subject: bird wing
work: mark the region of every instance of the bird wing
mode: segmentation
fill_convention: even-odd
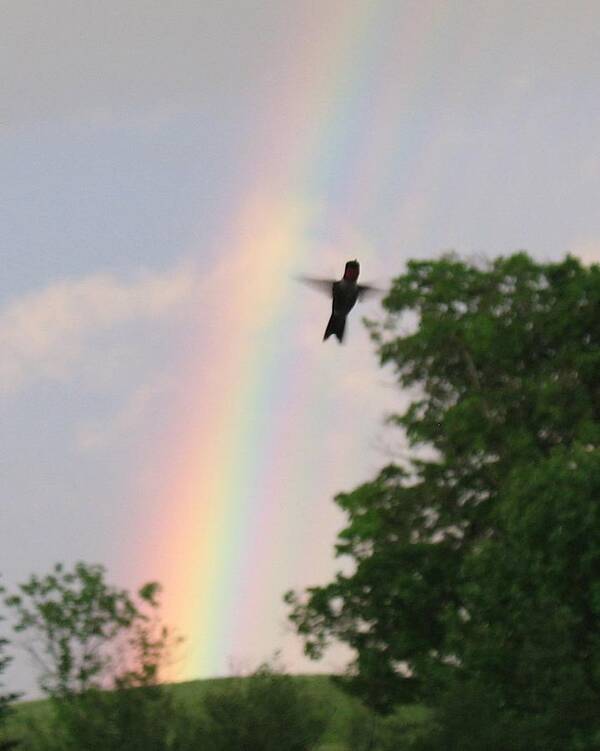
[[[304,276],[300,276],[295,279],[331,296],[333,289],[333,285],[335,282],[335,280],[327,279],[321,279],[310,277]]]
[[[384,292],[382,289],[368,285],[357,285],[358,289],[358,299],[360,300],[380,294]]]

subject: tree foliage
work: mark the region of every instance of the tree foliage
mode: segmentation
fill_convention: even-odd
[[[354,562],[352,574],[338,574],[330,584],[309,589],[304,596],[288,593],[292,619],[312,656],[318,657],[330,639],[339,639],[356,649],[349,687],[384,712],[399,702],[421,700],[439,709],[457,707],[460,697],[479,697],[479,712],[468,711],[471,718],[491,716],[511,734],[516,726],[535,748],[596,748],[600,694],[600,484],[600,267],[586,268],[570,256],[560,263],[537,264],[523,252],[480,267],[449,255],[437,261],[411,261],[384,299],[385,320],[368,323],[383,365],[392,366],[410,402],[404,411],[390,419],[403,430],[413,451],[412,461],[386,466],[374,480],[335,498],[349,521],[337,540],[336,553]],[[467,748],[465,737],[453,746],[448,737],[443,748]],[[559,734],[559,713],[568,718]]]
[[[34,730],[30,746],[50,751],[91,751],[118,748],[124,751],[162,751],[170,747],[172,701],[170,695],[160,684],[160,674],[179,640],[159,617],[159,584],[149,583],[140,588],[135,597],[125,590],[113,587],[105,581],[105,572],[102,566],[78,563],[71,571],[57,563],[51,574],[41,577],[33,576],[5,601],[16,616],[15,630],[27,637],[26,645],[41,670],[39,683],[41,690],[52,699],[53,721],[50,731],[41,726]]]
[[[19,587],[19,592],[6,598],[6,603],[16,615],[15,632],[27,635],[26,647],[41,670],[40,687],[46,694],[56,698],[81,693],[90,689],[125,688],[158,683],[160,669],[177,639],[166,626],[161,624],[158,614],[160,586],[152,581],[140,588],[135,599],[126,591],[106,584],[104,567],[79,562],[69,571],[57,563],[51,574],[41,577],[33,576]]]
[[[0,751],[8,751],[19,744],[14,740],[6,737],[6,728],[7,720],[12,711],[12,706],[15,700],[20,696],[14,692],[0,694]],[[5,652],[8,643],[7,639],[0,637],[0,677],[10,663],[11,659]],[[0,594],[4,593],[4,588],[0,585]],[[0,682],[0,689],[4,686]],[[0,616],[0,621],[4,620]]]

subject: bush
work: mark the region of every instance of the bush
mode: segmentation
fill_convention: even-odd
[[[379,715],[363,705],[357,705],[352,716],[348,722],[345,743],[349,751],[417,751],[426,750],[421,745],[429,733],[431,725],[431,712],[424,707],[419,705],[397,707],[395,711],[386,716]]]
[[[28,719],[24,725],[24,749],[32,751],[171,751],[175,726],[173,705],[170,693],[167,689],[157,686],[113,691],[101,691],[94,689],[69,698],[51,699],[47,716]]]
[[[202,720],[196,728],[196,745],[189,747],[205,751],[283,751],[307,751],[315,746],[325,730],[327,719],[325,708],[319,706],[307,690],[291,677],[280,672],[267,665],[263,665],[251,676],[242,680],[223,681],[222,685],[209,691],[204,699],[202,707]]]

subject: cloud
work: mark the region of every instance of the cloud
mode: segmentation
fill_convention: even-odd
[[[79,279],[54,282],[41,290],[27,294],[8,303],[0,312],[0,393],[13,391],[34,380],[41,378],[66,378],[81,355],[83,343],[89,336],[127,322],[155,320],[174,313],[190,298],[196,282],[196,275],[190,267],[184,265],[161,273],[140,273],[134,281],[124,282],[108,274],[95,274]]]
[[[76,440],[77,448],[85,452],[101,449],[113,445],[125,436],[129,436],[156,407],[162,397],[173,388],[173,384],[161,376],[161,377],[149,383],[144,384],[135,389],[123,406],[113,414],[103,418],[87,422],[79,429]]]
[[[0,127],[12,127],[40,119],[77,117],[105,110],[113,112],[145,111],[167,101],[205,102],[216,92],[240,94],[258,78],[265,54],[275,55],[290,12],[279,7],[275,1],[245,4],[230,0],[214,3],[183,0],[173,5],[156,0],[108,0],[83,3],[72,0],[57,0],[51,4],[33,0],[21,0],[3,5],[0,35],[0,66],[3,70],[2,109]],[[258,29],[262,31],[260,49],[256,42]]]

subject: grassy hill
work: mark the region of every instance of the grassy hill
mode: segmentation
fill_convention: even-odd
[[[325,732],[316,751],[353,751],[368,747],[372,729],[372,716],[358,700],[345,694],[327,675],[313,675],[309,676],[295,676],[294,680],[300,682],[318,703],[327,710],[328,722]],[[177,703],[192,708],[199,705],[206,693],[230,682],[244,680],[244,678],[220,678],[171,684],[170,688]],[[10,724],[10,733],[17,737],[22,736],[31,722],[43,724],[50,720],[50,707],[48,702],[43,700],[18,703]],[[397,729],[404,727],[409,731],[427,721],[427,714],[423,707],[401,707],[394,717],[382,723],[378,721],[379,728],[385,730],[385,725],[392,725]]]

